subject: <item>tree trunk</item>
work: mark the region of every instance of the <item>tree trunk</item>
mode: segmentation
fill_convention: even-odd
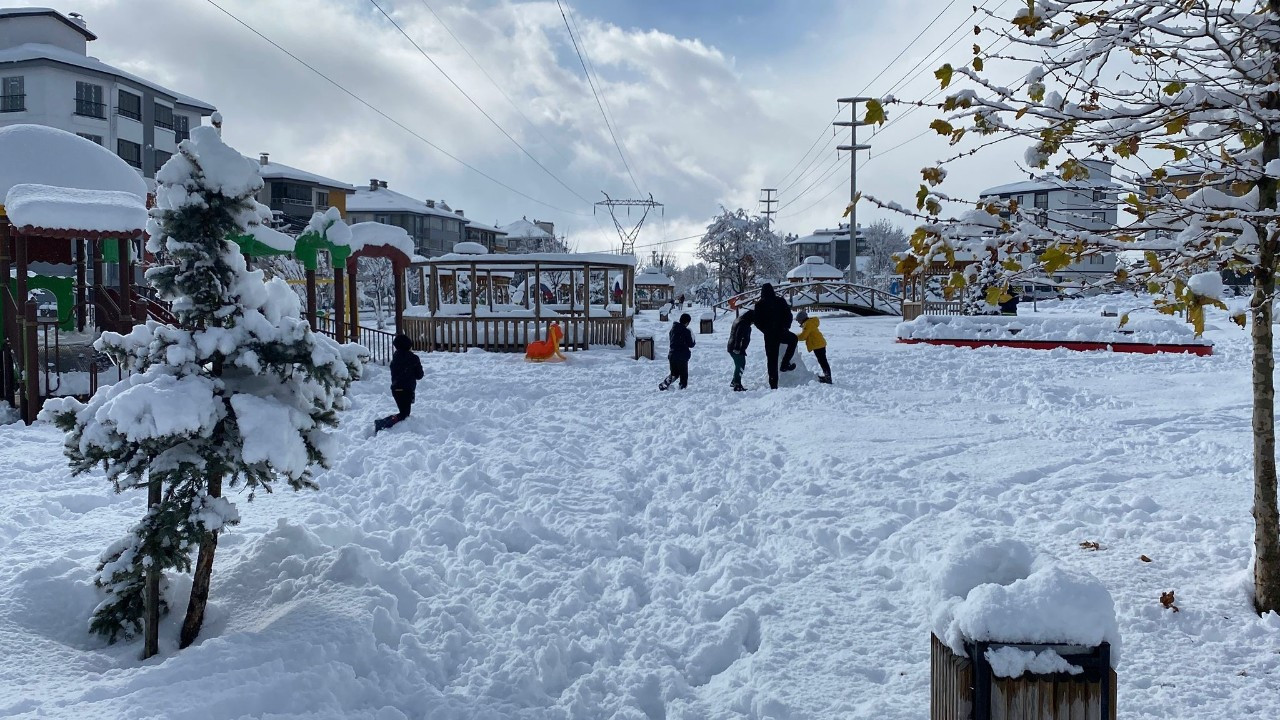
[[[1272,301],[1275,290],[1275,272],[1277,236],[1264,226],[1259,228],[1259,258],[1254,274],[1254,291],[1251,303],[1253,354],[1253,401],[1254,497],[1253,514],[1255,522],[1255,605],[1259,612],[1280,612],[1280,513],[1277,506],[1277,477],[1275,451],[1274,376]],[[1275,210],[1277,206],[1277,180],[1265,175],[1258,182],[1260,210]],[[1265,127],[1261,162],[1265,164],[1280,158],[1280,133],[1273,127]],[[1265,105],[1271,110],[1280,109],[1280,93],[1270,91]],[[1270,11],[1280,13],[1280,0],[1269,0]],[[1273,42],[1272,53],[1280,51]]]
[[[210,589],[211,577],[218,539],[218,531],[212,531],[200,544],[188,607],[181,631],[179,647],[183,649],[187,648],[198,638],[203,622]],[[214,498],[221,497],[221,477],[214,476],[209,479],[208,496]]]
[[[161,571],[154,561],[146,570],[144,594],[144,644],[142,656],[143,661],[158,654],[158,635],[160,615],[160,587]],[[154,508],[162,502],[162,492],[161,481],[151,478],[148,483],[148,508]]]

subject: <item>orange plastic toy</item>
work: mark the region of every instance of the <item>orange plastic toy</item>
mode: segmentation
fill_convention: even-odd
[[[551,324],[548,331],[548,338],[544,340],[536,340],[528,343],[526,353],[526,361],[533,362],[555,362],[564,361],[565,357],[560,350],[560,344],[564,334],[558,324]]]

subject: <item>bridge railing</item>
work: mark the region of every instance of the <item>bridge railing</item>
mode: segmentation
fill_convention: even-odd
[[[886,315],[902,315],[902,301],[900,297],[879,289],[845,282],[810,281],[777,286],[776,292],[794,308],[817,306],[859,308]],[[759,299],[761,291],[757,288],[726,299],[711,307],[717,316],[723,313],[735,312],[754,305]]]

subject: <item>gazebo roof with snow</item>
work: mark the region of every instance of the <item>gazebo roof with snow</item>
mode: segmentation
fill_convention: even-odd
[[[844,273],[838,269],[828,264],[819,256],[810,256],[805,258],[804,262],[800,265],[788,272],[786,278],[790,280],[835,280],[844,278]]]
[[[0,197],[4,197],[15,184],[34,184],[83,190],[125,192],[133,195],[144,204],[147,197],[147,185],[140,174],[115,154],[98,144],[69,132],[40,125],[21,124],[0,128]]]
[[[22,124],[0,128],[0,214],[23,233],[42,236],[113,237],[138,235],[145,229],[147,186],[142,177],[122,159],[96,143],[68,132],[44,126]]]
[[[652,287],[656,286],[671,287],[675,286],[674,280],[663,273],[653,268],[649,268],[635,276],[634,283],[637,286],[645,286]]]

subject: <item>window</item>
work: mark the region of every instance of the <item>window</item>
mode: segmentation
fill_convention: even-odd
[[[138,168],[142,168],[141,146],[140,144],[121,139],[117,141],[118,146],[117,153],[123,160],[132,166]]]
[[[1089,265],[1101,265],[1105,264],[1105,257],[1101,255],[1090,255],[1089,258]]]
[[[174,130],[174,118],[173,109],[168,106],[157,103],[154,106],[155,120],[155,127],[170,130]]]
[[[444,225],[442,218],[436,216],[432,216],[430,220],[431,225],[431,229],[437,231],[443,231]]]
[[[76,104],[75,115],[105,119],[106,115],[103,100],[103,86],[77,81],[76,86]]]
[[[378,223],[385,224],[390,224],[389,216],[385,215],[375,215],[374,221]]]
[[[142,100],[141,96],[123,90],[118,91],[117,114],[136,120],[141,120],[141,106]]]
[[[280,181],[274,181],[271,185],[271,201],[292,205],[302,205],[311,206],[313,199],[311,189],[304,185]]]
[[[85,133],[77,133],[78,136],[86,139],[99,145],[103,145],[103,136]]]
[[[0,78],[0,112],[20,112],[25,110],[25,102],[24,79],[23,75]]]
[[[172,155],[171,153],[159,150],[153,150],[154,171],[158,172],[170,158]]]
[[[1092,202],[1101,202],[1105,200],[1105,191],[1100,189],[1094,189],[1092,192]]]
[[[1037,209],[1048,209],[1048,192],[1037,192],[1034,196],[1034,207]]]
[[[1104,211],[1096,211],[1091,213],[1092,220],[1097,223],[1107,223],[1106,212]]]
[[[174,124],[175,140],[179,142],[190,138],[189,117],[181,115],[174,115]]]
[[[330,207],[329,200],[329,191],[317,190],[315,194],[315,207],[319,209],[326,209]]]

